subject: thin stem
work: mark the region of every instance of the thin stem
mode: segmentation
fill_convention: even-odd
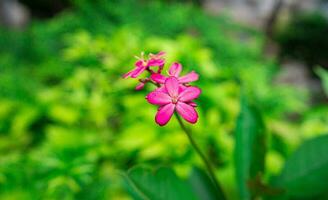
[[[186,128],[180,117],[176,112],[175,115],[182,129],[186,134],[187,135],[190,142],[195,150],[202,160],[209,174],[212,181],[219,193],[221,195],[219,199],[226,199],[224,196],[224,194],[221,187],[220,186],[219,182],[216,177],[214,173],[214,171],[210,163],[202,152],[193,138],[190,130]]]

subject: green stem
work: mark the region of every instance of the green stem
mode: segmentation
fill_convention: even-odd
[[[195,150],[202,160],[214,185],[221,195],[219,199],[223,199],[222,200],[226,199],[224,195],[223,191],[219,183],[219,182],[214,173],[214,171],[210,163],[202,152],[193,138],[190,130],[186,128],[180,117],[176,112],[175,115],[182,129],[186,134],[187,135],[190,142]]]

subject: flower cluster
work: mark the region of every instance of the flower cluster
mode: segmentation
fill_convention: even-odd
[[[142,53],[141,58],[137,57],[134,69],[123,75],[124,78],[130,77],[133,78],[137,78],[142,72],[147,71],[150,73],[150,77],[139,79],[139,85],[135,88],[138,90],[142,89],[146,83],[153,83],[158,87],[146,96],[147,101],[152,104],[158,106],[158,110],[155,119],[156,123],[162,126],[167,124],[175,111],[185,119],[188,123],[196,123],[198,119],[198,115],[195,109],[197,105],[192,101],[200,95],[201,91],[198,87],[190,86],[189,83],[198,80],[199,76],[196,72],[193,71],[183,76],[179,76],[182,70],[182,65],[178,63],[173,63],[167,72],[168,76],[163,75],[162,72],[165,62],[163,58],[165,54],[163,51],[157,54],[150,54],[147,60]],[[154,67],[158,67],[157,71],[152,70]]]

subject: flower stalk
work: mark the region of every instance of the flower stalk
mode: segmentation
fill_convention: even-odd
[[[179,124],[182,129],[186,134],[192,146],[201,159],[207,170],[208,174],[210,177],[215,187],[219,192],[217,193],[221,195],[219,199],[225,199],[223,191],[220,185],[218,180],[215,175],[214,171],[211,164],[206,157],[197,144],[193,138],[190,130],[186,128],[186,127],[180,117],[177,113],[175,113],[175,117],[176,117]]]

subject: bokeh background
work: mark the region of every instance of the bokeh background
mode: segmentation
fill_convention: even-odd
[[[167,67],[174,61],[182,62],[184,73],[193,69],[200,74],[200,80],[194,84],[201,87],[203,92],[198,102],[199,122],[192,127],[194,136],[203,150],[215,165],[225,192],[230,199],[239,199],[236,183],[233,158],[235,142],[234,133],[242,95],[259,108],[269,137],[268,148],[265,161],[266,172],[264,177],[267,181],[281,172],[285,161],[304,140],[328,133],[328,19],[328,0],[172,0],[168,1],[160,0],[54,0],[50,1],[34,0],[0,0],[0,199],[132,199],[119,173],[139,164],[154,166],[164,165],[173,167],[179,176],[186,177],[192,166],[202,166],[201,162],[190,146],[187,139],[173,118],[167,126],[161,128],[153,122],[156,108],[145,101],[144,96],[153,88],[149,86],[142,91],[135,91],[136,80],[125,80],[120,77],[134,67],[135,56],[143,51],[147,53],[163,51],[167,53]]]

